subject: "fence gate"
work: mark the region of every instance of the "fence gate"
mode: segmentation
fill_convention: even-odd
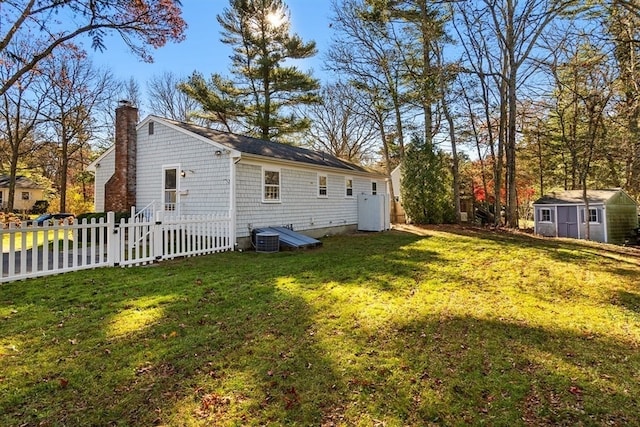
[[[81,223],[71,224],[64,222],[60,224],[39,226],[17,226],[13,224],[6,229],[0,229],[2,248],[0,268],[0,282],[4,282],[85,269],[110,266],[128,266],[141,265],[177,257],[202,255],[212,253],[233,250],[234,244],[230,218],[211,215],[169,218],[157,222],[137,216],[115,223],[115,215],[110,211],[105,222],[104,218],[97,222],[93,219],[89,222],[85,219]]]

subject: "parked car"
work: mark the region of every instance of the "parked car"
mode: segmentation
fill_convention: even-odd
[[[27,222],[28,225],[34,225],[41,226],[46,223],[53,224],[67,220],[68,223],[73,223],[75,216],[70,213],[57,213],[53,214],[47,213],[49,214],[43,214],[39,216],[33,220]]]

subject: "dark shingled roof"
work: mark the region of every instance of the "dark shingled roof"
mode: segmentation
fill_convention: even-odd
[[[15,187],[23,189],[41,189],[44,188],[40,185],[35,183],[31,180],[23,176],[16,176],[16,183]],[[0,188],[8,188],[10,184],[10,177],[6,175],[0,175]]]
[[[315,165],[343,169],[356,172],[375,173],[362,167],[340,159],[330,154],[318,152],[296,146],[225,132],[207,128],[188,123],[181,122],[162,118],[166,121],[181,128],[243,153],[256,155],[283,160],[293,161]]]
[[[548,194],[535,201],[534,204],[547,204],[551,205],[562,204],[582,204],[584,203],[582,190],[569,190],[567,191],[557,192]],[[621,190],[618,189],[608,189],[604,190],[587,190],[587,196],[589,203],[604,203]]]

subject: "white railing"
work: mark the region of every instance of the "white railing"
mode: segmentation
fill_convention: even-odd
[[[153,201],[140,210],[136,210],[136,207],[134,206],[131,207],[131,217],[137,222],[152,221],[154,216],[155,208],[155,201]]]
[[[4,282],[104,266],[126,266],[141,265],[182,256],[193,256],[230,250],[234,247],[230,217],[205,216],[173,218],[162,221],[145,221],[141,219],[123,219],[117,224],[111,211],[105,220],[87,222],[85,218],[81,223],[55,225],[18,227],[11,225],[6,229],[0,230],[0,239],[2,246],[0,269],[0,282]]]

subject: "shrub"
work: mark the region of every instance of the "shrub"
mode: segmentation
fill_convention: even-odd
[[[34,204],[31,210],[31,214],[36,214],[38,215],[46,213],[48,208],[49,208],[49,202],[46,200],[37,200]]]

